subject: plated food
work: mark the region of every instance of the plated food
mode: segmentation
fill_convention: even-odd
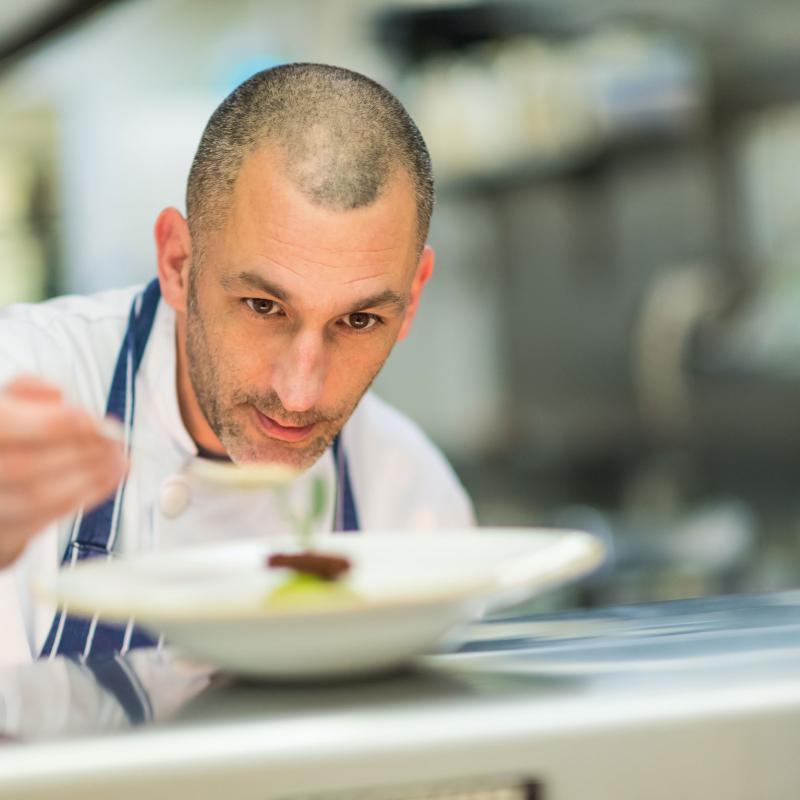
[[[268,594],[267,605],[319,605],[319,603],[350,604],[358,602],[360,596],[348,586],[346,578],[352,567],[350,560],[343,556],[318,551],[307,550],[291,553],[273,553],[267,557],[266,566],[270,569],[279,569],[289,573],[284,582]]]
[[[154,551],[114,561],[87,561],[59,574],[42,588],[48,598],[69,605],[71,613],[100,613],[103,619],[125,621],[131,618],[185,652],[234,673],[281,681],[317,680],[365,674],[395,668],[420,654],[434,652],[452,627],[472,621],[491,608],[514,603],[585,574],[603,560],[603,546],[595,536],[583,532],[548,529],[499,529],[476,530],[364,532],[356,536],[326,533],[316,538],[313,549],[343,557],[351,563],[345,580],[333,581],[265,566],[270,556],[297,552],[297,538],[291,535],[271,537],[268,542],[244,541],[167,551]]]
[[[267,557],[267,568],[283,568],[328,582],[334,582],[343,578],[351,570],[351,563],[346,557],[312,550],[305,550],[300,552],[290,553],[273,553]]]

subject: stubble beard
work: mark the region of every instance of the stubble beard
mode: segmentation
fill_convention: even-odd
[[[312,466],[330,446],[376,377],[383,364],[379,365],[355,401],[328,415],[315,410],[304,414],[285,410],[275,390],[264,394],[226,386],[217,367],[222,356],[212,345],[197,304],[195,281],[190,277],[189,298],[186,320],[186,346],[189,377],[200,408],[207,422],[233,461],[237,463],[280,462],[304,471]],[[319,432],[312,441],[302,448],[264,437],[258,442],[248,437],[243,418],[252,414],[251,426],[256,424],[253,408],[280,422],[300,426],[316,424]]]

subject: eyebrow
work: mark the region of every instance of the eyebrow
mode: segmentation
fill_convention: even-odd
[[[223,288],[230,291],[242,286],[269,294],[284,302],[289,302],[289,297],[288,293],[275,284],[267,280],[257,273],[248,271],[241,271],[234,276],[224,275],[220,278],[220,282]]]
[[[230,291],[242,286],[271,295],[281,301],[291,303],[291,296],[287,291],[257,273],[249,271],[242,271],[232,276],[221,276],[220,281],[223,288]],[[355,302],[348,313],[355,313],[364,309],[393,306],[402,311],[407,307],[408,301],[406,296],[391,289],[387,289],[361,299]]]

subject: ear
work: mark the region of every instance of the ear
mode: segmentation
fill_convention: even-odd
[[[396,341],[401,341],[408,335],[417,310],[424,286],[433,274],[435,257],[434,250],[430,246],[425,245],[417,266],[410,290],[410,298],[408,307],[406,309],[405,316]]]
[[[191,265],[191,240],[187,221],[175,207],[168,207],[160,213],[155,223],[154,232],[157,250],[157,263],[158,277],[163,298],[176,312],[186,312],[188,288],[188,278]]]

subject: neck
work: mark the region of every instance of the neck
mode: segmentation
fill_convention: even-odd
[[[199,450],[221,457],[227,457],[227,453],[224,447],[209,425],[201,409],[192,385],[188,368],[188,361],[185,344],[185,320],[181,314],[176,316],[176,383],[179,408],[183,423]]]

